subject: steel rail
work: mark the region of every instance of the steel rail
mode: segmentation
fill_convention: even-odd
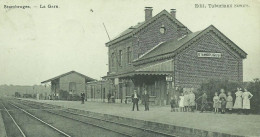
[[[110,131],[120,134],[126,136],[131,137],[134,136],[126,133],[125,133],[117,131],[104,127],[100,126],[96,124],[86,122],[73,118],[59,114],[52,112],[48,110],[45,109],[43,110],[49,113],[63,117],[69,119],[80,122],[86,124],[100,128]]]
[[[86,117],[92,119],[94,119],[106,122],[115,124],[127,127],[134,128],[140,130],[151,132],[161,135],[172,137],[178,137],[177,135],[173,135],[171,134],[165,133],[158,131],[156,131],[149,129],[141,127],[137,127],[130,125],[116,122],[103,119],[89,116],[88,115],[80,114],[72,112],[67,111],[63,109],[58,109],[61,111],[75,115]],[[50,109],[43,109],[48,112],[49,112]],[[37,104],[39,107],[39,105],[42,106],[45,104]],[[51,112],[49,113],[53,113],[55,112]],[[47,107],[45,106],[44,106],[45,108]],[[35,103],[34,105],[36,105]]]
[[[39,121],[44,124],[50,127],[56,131],[57,131],[63,135],[67,137],[71,137],[71,136],[62,131],[48,123],[44,121],[30,113],[19,107],[11,103],[10,102],[11,105],[19,109],[25,113]]]
[[[27,137],[26,136],[20,127],[16,122],[12,116],[11,115],[6,108],[2,102],[2,104],[5,110],[12,120],[16,126],[19,130],[23,137]]]
[[[165,133],[158,131],[156,131],[149,129],[141,127],[137,127],[130,125],[117,122],[107,120],[99,118],[93,117],[87,115],[81,114],[76,113],[67,111],[65,110],[61,110],[61,111],[75,115],[77,115],[90,118],[98,120],[107,122],[112,123],[119,125],[120,125],[133,128],[145,131],[154,132],[152,133],[160,134],[165,136],[174,137],[178,137],[178,136],[170,134]]]

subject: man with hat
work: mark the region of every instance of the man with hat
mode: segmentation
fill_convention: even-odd
[[[138,111],[139,111],[138,104],[139,98],[140,98],[135,89],[134,91],[134,95],[133,93],[131,97],[132,97],[133,106],[132,110],[133,112],[136,104],[137,110]]]

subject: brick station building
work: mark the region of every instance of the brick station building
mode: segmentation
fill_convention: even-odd
[[[145,7],[145,21],[140,23],[125,30],[117,37],[106,43],[108,48],[109,62],[109,70],[107,74],[104,78],[113,88],[114,96],[121,102],[122,102],[133,93],[133,89],[137,89],[139,94],[143,94],[145,88],[154,100],[155,104],[162,105],[168,104],[170,98],[173,94],[177,94],[176,89],[180,87],[187,89],[197,89],[201,83],[213,79],[227,80],[239,82],[243,82],[243,59],[246,59],[247,54],[216,28],[212,25],[200,31],[192,32],[185,26],[181,22],[176,19],[176,10],[172,9],[170,13],[164,10],[152,17],[152,7]]]

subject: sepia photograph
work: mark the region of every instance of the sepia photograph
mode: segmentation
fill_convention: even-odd
[[[260,13],[260,0],[114,0],[0,0],[0,137],[260,137]]]

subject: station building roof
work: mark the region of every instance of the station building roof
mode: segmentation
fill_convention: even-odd
[[[181,52],[181,51],[185,49],[189,46],[194,42],[200,38],[205,34],[210,31],[212,31],[220,38],[233,50],[242,58],[246,58],[247,54],[247,53],[240,48],[222,33],[216,28],[212,25],[201,31],[193,32],[195,33],[190,33],[178,39],[171,40],[164,42],[160,43],[156,46],[142,55],[137,59],[133,61],[134,65],[143,64],[141,63],[149,62],[160,59],[167,58],[170,56],[174,56]]]
[[[147,21],[140,22],[133,26],[132,26],[125,30],[117,36],[109,41],[109,42],[106,43],[106,47],[107,46],[113,45],[112,44],[120,41],[133,36],[134,35],[153,22],[157,20],[159,18],[164,15],[166,16],[176,24],[177,24],[178,27],[182,28],[186,28],[188,32],[192,32],[190,30],[174,17],[168,12],[165,10],[162,11]]]
[[[55,77],[42,82],[40,83],[45,83],[50,82],[54,80],[58,79],[67,75],[74,73],[80,76],[85,78],[87,82],[92,81],[96,81],[96,80],[85,75],[75,71],[71,71],[66,73],[65,73]]]

